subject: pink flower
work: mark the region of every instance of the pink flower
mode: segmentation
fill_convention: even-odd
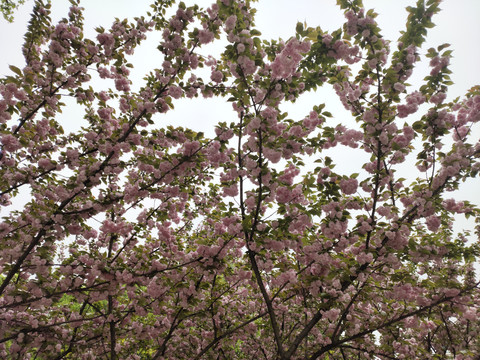
[[[340,186],[343,193],[347,195],[349,195],[353,194],[357,191],[358,185],[358,181],[355,179],[342,179],[340,182]]]
[[[103,78],[108,78],[112,77],[112,75],[110,71],[106,68],[104,67],[100,67],[99,66],[98,71],[100,78],[105,79]]]
[[[235,15],[231,15],[230,18],[229,16],[225,22],[225,30],[228,32],[234,29],[235,25],[237,21],[237,17]]]
[[[52,164],[50,160],[46,158],[41,158],[38,162],[39,167],[46,168],[44,169],[50,168]]]
[[[476,310],[473,308],[469,308],[468,310],[464,312],[463,317],[468,320],[473,321],[477,319]]]
[[[437,231],[441,223],[440,219],[436,216],[432,215],[426,219],[426,223],[429,230],[433,232]]]
[[[130,86],[129,81],[125,78],[122,77],[120,78],[115,79],[115,86],[118,91],[124,91],[126,92],[130,90]]]
[[[373,257],[372,253],[368,253],[360,252],[362,253],[358,254],[356,258],[359,264],[362,265],[366,263],[369,263],[373,261]]]
[[[237,46],[237,49],[238,53],[242,53],[245,49],[245,45],[243,43],[239,43]]]
[[[437,105],[438,105],[442,103],[446,98],[446,93],[440,92],[436,94],[432,96],[431,95],[430,102]]]
[[[284,186],[277,188],[276,198],[279,203],[285,203],[289,202],[292,197],[291,190],[290,190],[286,187],[282,187]]]
[[[398,135],[394,137],[393,142],[397,144],[400,148],[405,148],[409,143],[408,139],[403,135]]]
[[[416,91],[406,96],[408,97],[406,97],[407,104],[418,105],[423,104],[425,101],[425,97],[421,92],[417,91]]]
[[[300,170],[297,168],[292,164],[289,165],[289,166],[281,176],[279,176],[278,180],[288,185],[292,185],[293,183],[294,177],[300,173]]]
[[[176,99],[178,99],[182,96],[182,92],[183,93],[181,88],[177,86],[171,85],[173,86],[170,86],[168,91],[169,95]]]
[[[106,101],[110,99],[109,95],[104,91],[100,91],[98,94],[99,99],[103,101]]]
[[[113,109],[111,108],[100,108],[97,112],[102,119],[106,120],[110,120],[111,118],[111,114],[113,111]]]
[[[217,83],[220,83],[223,79],[223,73],[221,71],[217,70],[215,71],[213,71],[211,75],[211,80]]]
[[[276,79],[285,78],[292,76],[296,69],[302,57],[301,53],[307,53],[310,49],[310,42],[300,42],[295,38],[294,38],[288,42],[285,47],[276,57],[271,66],[272,68],[272,78]]]
[[[447,57],[439,57],[437,56],[430,61],[430,66],[432,66],[432,69],[430,73],[433,76],[437,75],[444,67],[448,66],[450,59]]]
[[[401,83],[396,82],[393,86],[394,89],[399,92],[403,92],[405,89],[405,85]]]
[[[340,313],[340,310],[338,309],[331,309],[329,310],[324,312],[323,314],[324,318],[325,318],[333,322],[334,321],[337,319]]]
[[[200,30],[198,36],[198,37],[200,44],[206,44],[214,40],[214,34],[208,30]]]
[[[186,156],[190,156],[192,155],[199,150],[200,146],[200,143],[197,141],[191,141],[187,142],[186,142],[183,147],[183,154]]]
[[[3,146],[3,149],[9,152],[12,152],[20,148],[21,146],[20,142],[17,139],[17,138],[10,134],[1,137],[1,142]]]
[[[453,297],[458,295],[460,292],[460,290],[458,289],[445,289],[444,292],[445,296],[449,297]]]
[[[194,69],[196,69],[198,65],[199,62],[198,57],[196,54],[191,54],[193,55],[190,55],[189,59],[191,68]]]
[[[403,131],[404,135],[409,141],[413,139],[415,135],[415,133],[412,127],[408,126],[404,126]]]
[[[263,151],[263,153],[266,159],[267,159],[273,163],[275,163],[279,162],[282,156],[281,152],[277,151],[273,149],[268,148],[264,148]]]
[[[457,141],[462,140],[465,138],[469,131],[470,131],[468,127],[464,126],[462,126],[457,128],[456,128],[453,134],[453,138]]]
[[[111,34],[107,33],[102,33],[97,36],[97,40],[98,40],[100,44],[106,47],[109,47],[113,46],[115,42],[114,38]]]
[[[243,55],[238,57],[238,63],[241,67],[245,75],[249,75],[255,73],[256,69],[256,66],[254,60],[251,59],[246,56]]]

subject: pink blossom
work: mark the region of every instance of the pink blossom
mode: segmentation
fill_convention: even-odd
[[[245,49],[245,45],[243,43],[239,43],[237,46],[237,49],[238,53],[243,53]]]
[[[228,32],[234,29],[235,25],[237,21],[237,17],[234,15],[230,15],[225,22],[225,31]]]
[[[39,168],[40,167],[47,169],[51,167],[52,166],[52,162],[50,160],[46,158],[43,158],[38,161]]]
[[[324,222],[321,226],[322,234],[328,238],[333,239],[338,238],[344,234],[347,229],[347,222],[339,221],[331,221],[327,224],[324,224]]]
[[[404,126],[403,129],[404,136],[410,141],[414,138],[415,134],[415,133],[412,127],[408,126]]]
[[[103,78],[108,78],[112,77],[112,75],[110,71],[106,68],[104,67],[100,67],[99,66],[98,71],[100,78],[105,79]]]
[[[458,289],[445,289],[444,292],[445,296],[449,297],[453,297],[457,296],[460,292],[460,290]]]
[[[446,98],[447,94],[443,92],[440,92],[436,94],[432,96],[431,95],[430,102],[437,105],[438,105],[442,103]]]
[[[336,308],[328,310],[323,313],[323,316],[330,321],[333,322],[337,320],[339,315],[340,315],[340,309],[334,309]]]
[[[189,58],[191,68],[194,69],[196,69],[198,66],[199,60],[197,55],[195,54],[191,54]]]
[[[295,219],[293,220],[288,229],[292,234],[299,234],[303,233],[306,229],[312,226],[312,221],[311,223],[310,217],[305,214],[302,214]]]
[[[464,204],[463,202],[458,202],[453,199],[448,199],[444,201],[443,202],[442,204],[446,210],[449,211],[459,213],[463,212]]]
[[[361,252],[357,255],[356,259],[360,265],[362,265],[366,263],[369,263],[373,261],[373,257],[372,253],[367,253]]]
[[[352,179],[354,178],[350,179],[343,179],[340,181],[340,185],[341,189],[344,194],[349,195],[354,194],[357,190],[358,186],[358,182],[357,179]]]
[[[273,163],[275,163],[279,162],[282,156],[282,153],[279,151],[272,149],[268,148],[264,148],[263,151],[265,158],[266,158]]]
[[[406,148],[409,143],[408,139],[403,135],[398,135],[393,138],[393,142],[397,144],[400,148]]]
[[[277,55],[271,66],[272,68],[272,78],[276,79],[283,78],[287,78],[292,76],[300,61],[302,57],[300,53],[307,53],[310,49],[310,42],[299,42],[295,37],[286,44],[284,49]]]
[[[256,70],[256,66],[254,60],[253,60],[248,57],[244,55],[238,57],[238,63],[241,67],[245,75],[249,75],[254,74]]]
[[[470,130],[467,126],[463,126],[456,128],[453,134],[453,139],[457,141],[465,139]]]
[[[449,57],[437,57],[439,56],[435,57],[430,61],[430,65],[432,68],[430,75],[434,76],[438,74],[442,69],[449,65],[450,60]]]
[[[107,120],[111,119],[111,114],[113,111],[113,109],[111,108],[101,108],[97,110],[97,112],[102,119]]]
[[[113,46],[115,41],[113,36],[111,35],[113,34],[106,33],[102,33],[98,35],[97,34],[97,39],[101,45],[102,45],[105,47],[109,47]]]
[[[394,89],[399,92],[403,92],[405,89],[405,85],[401,83],[396,82],[393,86]]]
[[[288,185],[292,185],[294,177],[300,173],[300,170],[297,168],[292,164],[289,165],[289,166],[281,176],[279,176],[278,180]]]
[[[197,141],[190,141],[183,144],[183,154],[187,156],[191,156],[192,155],[199,150],[200,146],[200,143]]]
[[[221,71],[217,70],[215,71],[213,71],[211,75],[211,80],[217,83],[218,83],[222,82],[223,78],[223,73]]]
[[[436,232],[441,224],[439,217],[432,215],[433,216],[429,216],[426,220],[426,223],[429,230],[433,232]]]
[[[373,69],[375,69],[378,62],[378,59],[374,58],[372,60],[371,58],[368,62],[369,67]]]
[[[277,188],[276,197],[276,198],[279,203],[285,203],[289,202],[292,197],[291,190],[286,187],[282,186]]]
[[[10,134],[6,135],[2,135],[1,138],[1,142],[3,146],[3,149],[9,152],[13,152],[21,147],[20,143],[16,137]]]
[[[117,90],[127,92],[131,89],[130,88],[129,80],[125,78],[121,77],[115,79],[115,86]]]
[[[200,30],[198,36],[198,37],[200,44],[206,44],[214,40],[214,35],[211,31],[207,30]]]
[[[110,99],[109,95],[104,91],[102,91],[98,93],[99,98],[103,101],[106,101]]]
[[[417,99],[407,97],[407,104],[405,105],[398,105],[398,116],[402,118],[414,113],[418,110],[418,103],[415,101],[411,101],[412,99],[415,100]]]
[[[465,319],[472,321],[476,320],[478,318],[476,312],[477,311],[473,308],[471,308],[466,311],[465,312],[463,315]]]
[[[181,88],[177,86],[173,85],[171,85],[168,90],[169,95],[176,99],[178,99],[182,96],[183,92]]]

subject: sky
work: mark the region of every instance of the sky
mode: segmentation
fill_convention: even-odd
[[[426,44],[420,54],[425,54],[428,47],[436,47],[444,43],[449,43],[454,51],[451,61],[452,80],[456,83],[449,88],[448,100],[461,96],[471,87],[480,83],[480,46],[478,46],[478,35],[480,31],[480,0],[444,0],[441,5],[442,12],[434,16],[433,21],[437,26],[429,31]],[[335,4],[335,0],[261,0],[254,5],[257,9],[256,25],[266,39],[288,38],[294,35],[295,26],[298,21],[304,22],[313,27],[319,26],[324,30],[332,31],[340,27],[344,21],[343,13]],[[236,121],[230,104],[222,100],[185,100],[179,101],[174,111],[163,121],[205,132],[207,136],[213,134],[214,124],[220,121]],[[149,9],[150,0],[85,0],[80,3],[85,9],[85,35],[93,39],[96,35],[94,28],[101,25],[108,29],[115,17],[119,18],[141,16]],[[9,65],[14,65],[21,68],[24,64],[21,52],[22,39],[33,4],[33,0],[28,0],[15,15],[15,20],[13,25],[0,18],[0,42],[2,50],[0,57],[0,76],[10,74]],[[393,49],[396,40],[405,26],[407,13],[404,8],[415,4],[415,0],[364,0],[364,4],[367,9],[374,8],[379,15],[376,20],[383,31],[384,38],[391,40]],[[327,87],[316,92],[300,98],[296,104],[286,106],[283,110],[289,111],[289,117],[297,120],[303,118],[315,104],[326,103],[329,111],[338,118],[347,120],[352,117],[345,111],[333,92]],[[152,69],[161,66],[161,58],[158,52],[153,51],[160,38],[160,34],[149,33],[149,39],[136,52],[131,61],[135,67],[132,72],[133,88],[138,89],[143,83],[142,77]],[[480,204],[479,180],[469,182],[465,192],[457,195]],[[54,0],[52,17],[55,22],[67,15],[69,4],[67,0]],[[416,68],[410,81],[413,89],[418,88],[423,77],[429,73],[427,62],[422,62]],[[340,166],[348,170],[353,155],[347,148],[340,156]],[[78,128],[79,124],[75,123],[75,110],[72,106],[70,111],[65,111],[63,116],[69,119],[71,130]],[[188,5],[195,2],[204,8],[211,4],[211,0],[183,0]],[[221,48],[206,47],[204,51],[220,52]],[[477,139],[480,134],[477,127]]]

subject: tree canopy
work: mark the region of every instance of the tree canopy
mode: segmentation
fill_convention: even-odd
[[[391,42],[383,37],[373,10],[364,9],[362,0],[337,0],[346,22],[332,33],[312,24],[299,23],[289,39],[265,39],[256,28],[254,1],[218,0],[206,8],[170,0],[153,0],[150,12],[133,20],[116,19],[110,27],[98,27],[95,39],[85,37],[83,11],[78,0],[71,0],[70,12],[56,24],[50,19],[51,3],[36,0],[24,40],[25,66],[11,66],[12,73],[0,80],[0,204],[3,208],[0,229],[0,357],[7,359],[442,359],[473,360],[480,357],[479,228],[473,233],[452,227],[460,215],[480,223],[479,207],[472,199],[454,199],[450,193],[478,176],[480,152],[478,125],[480,118],[480,86],[467,90],[465,96],[447,102],[452,51],[446,43],[427,50],[422,48],[441,0],[420,0],[406,8],[409,17],[399,39]],[[214,97],[231,104],[234,111],[215,126],[214,136],[161,121],[185,99]],[[338,119],[322,98],[300,118],[290,118],[282,106],[324,87],[340,98],[351,119]],[[151,55],[158,57],[158,68],[146,70],[142,88],[132,88],[130,57],[152,32],[161,34],[161,41]],[[428,58],[430,68],[419,88],[407,83],[421,58]],[[347,174],[336,166],[346,148],[355,150]],[[224,47],[220,56],[208,56],[204,50],[215,41]],[[69,107],[77,110],[68,120],[61,113]]]

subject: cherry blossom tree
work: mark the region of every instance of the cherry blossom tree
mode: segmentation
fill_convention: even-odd
[[[1,205],[6,211],[0,224],[0,357],[7,359],[478,359],[480,355],[480,285],[475,270],[479,254],[478,235],[455,230],[452,223],[461,216],[479,220],[478,206],[450,194],[479,173],[480,143],[473,130],[480,119],[480,87],[471,88],[463,97],[447,103],[450,52],[445,45],[427,50],[421,48],[433,16],[439,9],[439,0],[420,0],[409,8],[407,25],[396,43],[383,39],[374,11],[364,9],[361,0],[338,0],[347,22],[334,33],[299,23],[290,40],[265,40],[256,29],[251,1],[219,0],[206,9],[169,0],[154,0],[151,12],[132,21],[117,20],[91,40],[84,36],[82,7],[74,0],[67,16],[55,25],[50,18],[50,4],[37,0],[25,35],[23,68],[11,66],[12,74],[0,81]],[[233,115],[216,125],[214,137],[162,121],[184,98],[219,98],[233,105]],[[300,119],[290,119],[282,107],[321,87],[331,88],[352,116],[341,123],[321,100]],[[129,58],[150,33],[161,32],[158,67],[146,73],[142,88],[133,90]],[[422,57],[429,60],[431,69],[418,89],[406,83]],[[336,169],[339,154],[347,148],[357,149],[348,174]],[[70,131],[61,112],[74,105],[78,129]],[[205,56],[206,45],[217,42],[224,45],[221,56]],[[419,176],[414,179],[402,173],[412,167]],[[109,86],[105,91],[93,87],[100,82]],[[11,208],[25,199],[25,206]]]

